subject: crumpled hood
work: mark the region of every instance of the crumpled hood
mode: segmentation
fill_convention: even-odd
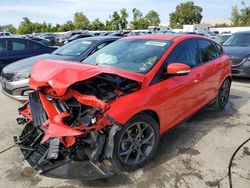
[[[33,67],[29,83],[29,87],[36,90],[41,87],[50,86],[54,89],[58,96],[63,96],[67,90],[68,87],[76,82],[86,80],[97,75],[104,73],[113,74],[142,83],[144,79],[144,75],[142,74],[132,72],[121,69],[108,66],[103,66],[86,64],[82,64],[71,62],[64,61],[48,60],[39,60]]]

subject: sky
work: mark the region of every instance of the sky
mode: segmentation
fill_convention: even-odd
[[[175,11],[176,5],[187,1],[181,0],[6,0],[0,0],[0,25],[13,24],[14,26],[18,26],[23,17],[27,17],[33,22],[46,22],[55,25],[56,23],[61,24],[69,20],[73,20],[73,14],[78,11],[82,11],[92,22],[95,18],[99,18],[101,21],[105,21],[114,11],[118,11],[122,8],[126,8],[130,15],[129,20],[133,19],[132,18],[132,9],[137,8],[141,10],[144,15],[150,10],[154,10],[158,12],[161,20],[161,24],[169,24],[169,13]],[[193,0],[194,4],[201,6],[203,9],[203,19],[223,19],[227,20],[230,19],[231,13],[231,8],[234,4],[241,8],[241,0],[224,0],[226,1],[218,0]],[[244,0],[249,5],[250,0]]]

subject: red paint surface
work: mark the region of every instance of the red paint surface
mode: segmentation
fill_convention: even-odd
[[[168,56],[177,45],[184,40],[190,38],[207,38],[196,35],[149,35],[143,36],[129,37],[122,40],[126,40],[130,38],[139,39],[150,39],[173,40],[172,44],[155,66],[148,73],[144,75],[106,66],[99,66],[75,63],[64,62],[60,62],[49,60],[38,62],[34,67],[31,75],[30,84],[30,88],[37,89],[46,86],[51,87],[60,98],[64,96],[69,86],[79,81],[85,80],[102,73],[114,74],[137,81],[141,83],[141,89],[129,95],[121,97],[109,104],[109,110],[105,113],[123,125],[135,115],[143,111],[150,110],[156,113],[158,117],[161,134],[190,116],[215,98],[223,81],[229,76],[231,76],[231,72],[229,58],[224,54],[220,57],[203,65],[192,68],[188,74],[184,76],[175,76],[159,82],[155,84],[150,84],[152,80]],[[54,136],[67,136],[80,135],[82,131],[74,130],[62,124],[60,116],[55,115],[55,109],[49,104],[42,99],[43,104],[46,106],[46,112],[50,114],[50,125],[43,141]],[[80,102],[87,103],[91,106],[98,106],[102,109],[105,109],[106,104],[95,98],[91,98],[74,93],[70,93]],[[105,126],[103,118],[95,126],[100,128]],[[91,127],[84,130],[96,130]]]

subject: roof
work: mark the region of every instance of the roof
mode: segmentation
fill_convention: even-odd
[[[244,33],[250,33],[250,30],[246,31],[240,31],[235,33],[235,34]]]
[[[132,36],[124,38],[126,39],[146,39],[163,40],[174,40],[178,38],[178,39],[195,38],[208,38],[200,35],[194,34],[152,34],[150,35],[146,35]]]
[[[110,39],[119,39],[122,37],[110,36],[98,36],[94,37],[87,37],[79,39],[76,40],[86,40],[86,39],[90,41],[98,41]]]

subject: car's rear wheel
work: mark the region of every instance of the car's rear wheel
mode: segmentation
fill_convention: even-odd
[[[157,122],[151,117],[145,114],[141,114],[136,116],[125,125],[115,136],[113,159],[113,163],[117,169],[122,170],[136,170],[142,166],[151,159],[158,145],[159,141],[159,127]]]
[[[231,83],[230,79],[226,79],[222,84],[218,94],[216,98],[215,104],[216,108],[221,110],[224,109],[228,101],[230,93]]]

